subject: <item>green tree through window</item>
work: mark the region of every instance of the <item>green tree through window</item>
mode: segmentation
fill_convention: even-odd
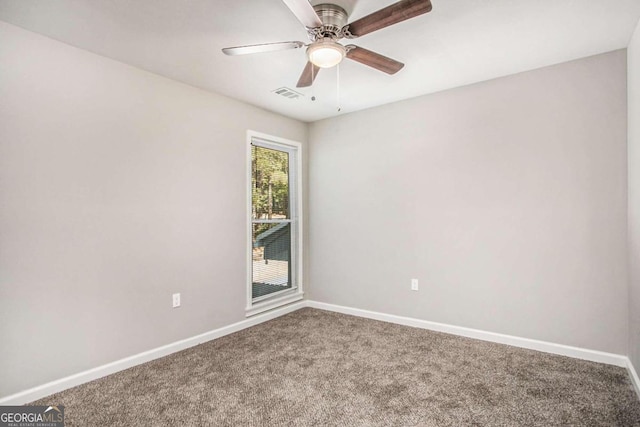
[[[288,153],[262,147],[252,146],[252,219],[282,219],[289,218],[289,162]],[[265,230],[256,230],[260,232],[266,230],[268,224],[261,224]]]

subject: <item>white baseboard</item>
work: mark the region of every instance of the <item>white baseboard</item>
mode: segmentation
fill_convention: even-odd
[[[269,312],[253,316],[245,320],[198,335],[150,350],[128,357],[91,369],[32,388],[0,399],[0,405],[22,405],[64,390],[117,372],[194,346],[242,330],[295,311],[306,306],[306,301],[301,301]]]
[[[192,337],[150,350],[26,390],[0,399],[0,405],[21,405],[67,389],[188,348],[265,322],[305,307],[309,307],[419,328],[529,349],[623,367],[627,368],[635,389],[640,398],[640,379],[628,357],[620,355],[558,344],[501,334],[463,327],[400,316],[307,300],[303,300],[262,314],[253,316],[245,320]]]
[[[639,399],[640,399],[640,379],[630,359],[628,357],[627,360],[627,369],[629,373],[631,380],[632,383],[637,394]]]
[[[529,349],[591,361],[623,367],[629,367],[628,359],[626,356],[547,342],[479,330],[412,318],[359,309],[307,300],[307,306],[314,308],[362,317],[377,320],[456,335]]]

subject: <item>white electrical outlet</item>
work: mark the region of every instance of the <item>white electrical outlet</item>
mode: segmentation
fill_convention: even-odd
[[[179,306],[181,305],[180,298],[180,293],[176,293],[172,295],[173,308],[181,307]]]
[[[418,279],[411,279],[411,290],[413,291],[417,291],[419,290]]]

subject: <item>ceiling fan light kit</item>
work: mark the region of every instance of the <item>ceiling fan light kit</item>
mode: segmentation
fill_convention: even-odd
[[[307,55],[310,62],[319,67],[324,68],[329,68],[335,66],[340,63],[346,54],[346,49],[345,47],[329,38],[327,38],[311,44],[307,49]]]
[[[306,29],[311,42],[307,45],[308,62],[298,82],[297,87],[311,86],[320,68],[330,68],[339,64],[345,57],[389,74],[394,74],[403,68],[404,64],[372,51],[352,45],[344,46],[337,41],[343,38],[353,39],[431,11],[432,7],[430,0],[402,0],[348,24],[348,13],[338,5],[327,3],[311,6],[308,0],[282,0]],[[235,55],[293,49],[305,46],[302,42],[285,42],[233,47],[221,49],[226,55]]]

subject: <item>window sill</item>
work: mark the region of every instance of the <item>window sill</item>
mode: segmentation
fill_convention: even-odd
[[[280,307],[284,305],[299,301],[303,299],[303,292],[296,292],[296,293],[283,296],[277,298],[271,299],[254,304],[246,308],[246,317],[250,317],[257,314]]]

